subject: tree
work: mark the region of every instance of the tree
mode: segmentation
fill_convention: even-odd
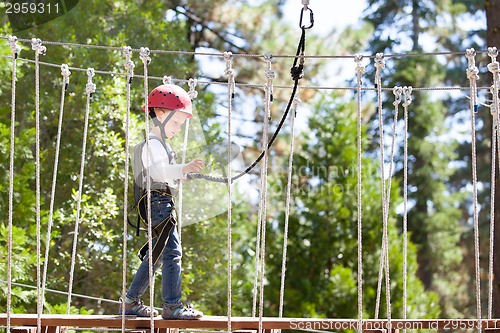
[[[414,91],[410,109],[409,132],[409,179],[411,208],[408,219],[412,240],[418,248],[419,276],[427,289],[437,291],[444,316],[458,317],[469,300],[457,299],[457,295],[464,285],[461,275],[458,270],[462,260],[462,251],[459,245],[460,235],[466,222],[461,217],[461,213],[457,206],[463,199],[463,193],[453,191],[449,183],[454,171],[450,163],[458,158],[454,150],[457,144],[453,138],[446,138],[445,120],[447,115],[444,102],[421,91]],[[458,4],[432,1],[388,2],[374,0],[369,2],[365,18],[375,29],[369,45],[371,53],[384,52],[398,53],[409,49],[402,45],[409,45],[411,53],[421,53],[425,51],[433,51],[443,44],[444,36],[449,37],[456,18],[464,9]],[[383,87],[399,86],[430,87],[443,81],[446,73],[443,64],[433,57],[416,56],[400,59],[390,59],[390,63],[383,71]],[[439,20],[451,21],[450,29],[437,29]],[[421,41],[425,37],[437,42],[428,46]],[[400,167],[395,173],[400,177]]]
[[[343,97],[335,93],[321,96],[315,104],[313,113],[309,120],[309,132],[300,138],[298,148],[294,158],[292,198],[289,232],[284,312],[285,316],[302,317],[357,318],[357,178],[356,105],[353,101],[345,102]],[[362,158],[363,188],[362,192],[363,254],[363,318],[373,318],[375,305],[382,234],[381,188],[377,162],[364,153]],[[395,207],[401,200],[394,185],[391,195],[391,204],[388,230],[390,239],[389,253],[391,280],[392,315],[401,317],[402,299],[402,238],[397,229]],[[410,242],[408,254],[408,302],[408,318],[425,318],[436,317],[440,311],[436,293],[425,290],[416,275],[417,265],[416,247]],[[279,298],[284,216],[282,212],[272,217],[274,227],[269,232],[273,241],[269,243],[269,269],[266,276],[270,283],[266,287],[271,315],[276,315]],[[273,179],[271,188],[278,188],[270,199],[274,206],[279,206],[283,199],[287,181],[284,172]],[[368,145],[370,138],[363,127],[363,148]],[[385,293],[382,293],[381,317],[385,316]]]

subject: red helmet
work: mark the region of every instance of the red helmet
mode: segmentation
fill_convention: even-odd
[[[192,103],[190,98],[188,94],[184,89],[179,86],[172,84],[163,84],[153,89],[150,93],[148,97],[148,112],[151,112],[153,108],[163,108],[171,110],[179,111],[188,114],[188,118],[192,118]]]

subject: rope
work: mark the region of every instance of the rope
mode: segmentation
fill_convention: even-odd
[[[261,240],[260,263],[260,280],[259,311],[259,328],[258,332],[261,333],[263,328],[264,294],[265,259],[266,249],[266,238],[267,216],[267,180],[268,170],[269,154],[268,156],[269,147],[264,144],[264,156],[261,171],[261,191],[260,206],[262,222],[261,225]],[[265,113],[263,133],[263,143],[268,141],[269,124],[271,116],[272,90],[273,81],[275,74],[272,68],[272,63],[273,59],[270,54],[266,59],[268,67],[266,74],[267,82],[265,92]]]
[[[178,196],[179,200],[177,222],[178,228],[179,242],[181,243],[182,232],[183,214],[183,182],[180,182]],[[186,158],[188,141],[189,132],[190,118],[189,117],[186,121],[183,142],[183,146],[181,160],[182,165],[186,162]],[[198,93],[195,89],[197,83],[197,79],[189,78],[189,84],[190,90],[189,88],[188,94],[191,100],[193,100],[197,97]]]
[[[144,91],[146,112],[144,113],[145,119],[146,145],[147,151],[149,152],[150,145],[149,132],[149,116],[147,110],[149,93],[148,82],[148,66],[151,61],[149,48],[145,47],[141,47],[140,52],[140,59],[142,60],[144,69]],[[146,177],[147,207],[147,219],[148,229],[147,233],[148,239],[148,253],[152,254],[152,231],[151,208],[151,185],[150,172],[149,168],[146,168]],[[151,310],[154,306],[154,285],[153,266],[152,255],[148,255],[149,286],[150,306]],[[150,322],[151,331],[154,331],[154,320],[153,311],[151,311]],[[149,154],[148,152],[146,155],[146,165],[150,165]]]
[[[50,245],[51,234],[53,223],[53,216],[55,200],[55,194],[57,179],[59,161],[61,137],[62,133],[62,126],[64,111],[65,96],[68,86],[70,72],[67,65],[63,64],[61,67],[61,73],[62,77],[60,109],[56,142],[52,181],[51,192],[51,198],[49,208],[48,226],[46,239],[46,243],[43,275],[42,278],[42,304],[45,304],[45,292],[47,277],[49,259]]]
[[[357,219],[358,261],[357,291],[358,293],[358,325],[357,329],[358,333],[362,333],[363,303],[363,271],[362,238],[362,125],[361,102],[361,93],[362,77],[365,72],[365,68],[362,64],[363,55],[358,55],[355,59],[356,64],[357,90],[357,171]]]
[[[408,107],[412,101],[411,92],[412,94],[412,87],[405,86],[401,89],[404,96],[404,101],[403,105],[404,111],[404,158],[403,183],[403,222],[403,319],[406,319],[407,313],[407,284],[408,262],[407,254],[408,246]],[[406,328],[403,332],[406,333]]]
[[[490,319],[492,315],[493,293],[493,270],[494,248],[494,235],[495,213],[495,202],[496,166],[496,154],[500,159],[500,150],[498,154],[496,150],[500,148],[499,125],[500,99],[499,100],[500,80],[500,66],[496,59],[498,55],[498,51],[496,47],[491,47],[487,50],[492,62],[487,65],[488,69],[493,75],[493,84],[490,90],[492,95],[493,103],[491,107],[491,114],[493,118],[492,127],[492,158],[491,181],[490,225],[490,242],[489,265],[489,275],[488,308],[488,318]]]
[[[496,153],[498,142],[497,138],[498,128],[498,111],[491,107],[491,113],[493,122],[492,123],[492,142],[491,153],[492,159],[491,174],[490,205],[490,231],[489,254],[489,264],[488,262],[489,271],[488,278],[489,276],[488,287],[488,319],[492,319],[493,289],[494,248],[495,215],[495,208],[496,176]]]
[[[475,64],[475,53],[474,49],[467,49],[466,54],[468,61],[467,76],[470,82],[470,98],[471,118],[472,168],[473,196],[473,208],[474,230],[475,273],[476,293],[476,306],[478,322],[479,325],[481,324],[481,309],[480,280],[480,260],[479,235],[478,208],[477,185],[477,172],[476,145],[475,112],[477,109],[477,96],[476,83],[479,78],[478,73],[479,72]],[[479,327],[479,332],[481,332],[481,325]]]
[[[387,196],[385,180],[385,171],[384,142],[383,138],[384,134],[383,123],[383,110],[381,94],[381,81],[380,70],[385,68],[384,54],[378,52],[375,62],[376,71],[375,78],[375,86],[378,91],[377,97],[378,105],[380,140],[381,179],[382,205],[383,225],[382,248],[380,263],[378,283],[376,309],[375,318],[378,319],[380,302],[382,273],[385,269],[386,294],[387,312],[387,316],[390,326],[391,315],[390,292],[390,280],[388,250],[388,212],[389,200]]]
[[[13,36],[9,36],[9,42],[12,55],[12,70],[11,93],[11,116],[10,137],[9,170],[9,178],[8,229],[7,252],[8,252],[7,271],[7,278],[8,282],[7,289],[7,332],[10,332],[10,327],[11,305],[12,301],[11,297],[12,289],[12,257],[13,235],[12,231],[13,227],[13,204],[14,182],[14,164],[15,142],[15,123],[16,79],[17,81],[16,72],[18,55],[21,49],[19,45],[17,45],[17,37]]]
[[[279,315],[280,319],[283,315],[285,285],[287,254],[288,240],[289,220],[290,212],[291,194],[292,180],[293,164],[294,144],[295,126],[294,128],[295,119],[297,112],[298,104],[301,100],[297,97],[295,97],[293,107],[294,105],[294,111],[290,118],[291,135],[290,147],[290,151],[288,168],[287,183],[286,197],[285,208],[285,213],[283,249],[282,261],[281,278],[280,292]]]
[[[76,250],[78,239],[79,226],[80,222],[81,203],[83,187],[83,182],[85,166],[86,145],[88,130],[90,107],[90,102],[93,92],[95,92],[96,86],[92,81],[92,79],[95,74],[93,68],[88,68],[87,72],[88,80],[86,86],[86,92],[87,96],[84,126],[81,159],[81,163],[79,181],[79,187],[77,197],[76,219],[75,223],[73,244],[71,264],[69,282],[66,314],[70,314],[71,296],[73,284],[75,263],[76,259]]]
[[[129,151],[130,137],[129,133],[130,125],[131,91],[131,87],[130,86],[133,80],[135,64],[131,59],[132,52],[130,47],[128,46],[122,48],[122,52],[125,57],[124,66],[127,71],[126,88],[126,104],[125,127],[125,168],[124,185],[124,206],[123,210],[124,214],[123,227],[123,246],[122,269],[122,299],[125,300],[126,294],[127,279],[126,278],[127,256],[127,245],[128,223],[128,191],[129,169]],[[125,313],[125,302],[121,302],[121,310],[122,316],[121,331],[125,332],[126,328],[125,327],[126,320]]]
[[[413,87],[413,91],[468,91],[470,87],[450,86],[445,87]],[[356,91],[358,87],[332,86],[312,86],[304,85],[297,88],[311,90],[351,90]],[[102,70],[95,70],[95,73],[101,75],[120,76],[127,77],[127,73],[121,73]],[[240,83],[235,83],[235,87],[256,88],[264,88],[262,84]],[[198,80],[198,84],[209,85],[227,85],[227,82],[207,81]],[[293,88],[293,85],[274,85],[273,88],[277,89],[289,89]],[[38,64],[51,67],[61,67],[61,64],[54,64],[40,61]],[[86,72],[86,68],[73,67],[69,67],[69,70]],[[373,87],[361,87],[361,91],[376,91],[377,89]],[[154,76],[148,76],[148,79],[161,81],[165,78]],[[21,58],[18,58],[19,61],[23,61],[29,63],[34,63],[34,60]],[[188,83],[188,80],[175,79],[175,83]],[[491,87],[477,87],[478,90],[489,90]],[[13,57],[11,56],[0,55],[0,58],[10,59]],[[134,75],[134,77],[144,79],[144,75]],[[391,91],[393,88],[382,88],[382,91]],[[276,58],[279,56],[273,56]],[[309,58],[305,56],[304,58]]]
[[[75,47],[93,49],[97,49],[113,51],[121,51],[123,46],[111,46],[103,45],[85,44],[50,41],[43,41],[47,45],[67,47]],[[199,52],[175,50],[159,50],[155,49],[150,51],[150,53],[155,54],[179,55],[202,56],[212,56],[223,57],[225,53],[219,52]],[[442,52],[414,53],[397,53],[384,55],[387,58],[418,57],[428,55],[433,56],[464,55],[464,52],[456,51],[444,51]],[[316,59],[355,59],[356,55],[308,55],[303,58]],[[266,55],[258,54],[238,53],[234,53],[233,56],[247,58],[264,58]],[[279,55],[275,55],[275,58],[296,58],[296,55],[290,55],[283,54]],[[372,59],[376,58],[376,55],[364,55],[364,57]],[[18,42],[30,42],[30,40],[19,38]],[[487,50],[477,51],[480,54],[487,54]],[[0,36],[0,39],[8,40],[9,37],[5,36]],[[140,49],[131,49],[135,52],[140,51]],[[307,29],[311,27],[306,27]]]
[[[254,162],[242,172],[237,175],[230,178],[213,176],[197,173],[188,174],[188,179],[203,179],[215,182],[220,182],[225,183],[229,182],[228,179],[232,182],[247,174],[260,162],[266,153],[267,150],[271,147],[280,131],[288,114],[298,88],[298,83],[301,78],[303,78],[305,43],[305,33],[306,29],[303,28],[300,40],[297,49],[293,65],[290,71],[294,83],[291,95],[284,113],[274,133],[262,152]],[[297,65],[299,57],[300,59],[299,65]]]
[[[35,142],[35,185],[36,197],[35,201],[36,219],[36,237],[37,267],[36,271],[37,281],[37,329],[41,330],[41,315],[43,310],[43,306],[41,292],[41,215],[40,211],[41,193],[40,189],[41,185],[40,172],[40,87],[39,58],[40,55],[44,55],[46,51],[46,47],[42,45],[42,40],[33,37],[32,42],[32,48],[35,52]]]
[[[73,293],[72,293],[71,297],[76,297],[93,300],[100,302],[104,301],[105,302],[117,304],[120,303],[119,301],[96,297],[81,294]],[[32,289],[36,289],[37,287],[38,286],[27,285],[27,284],[11,282],[12,285],[28,288]],[[68,292],[47,288],[45,290],[48,292],[64,295],[68,295]],[[0,283],[7,283],[10,281],[0,280]]]
[[[227,330],[228,333],[232,332],[232,325],[231,321],[232,309],[232,228],[232,195],[231,166],[232,156],[231,126],[232,100],[234,97],[235,81],[234,77],[235,73],[232,67],[232,52],[225,52],[224,57],[226,64],[225,74],[228,78],[228,121],[227,125],[228,145],[228,175],[227,179],[228,193],[228,201],[227,205],[228,209],[227,215],[228,219],[227,226],[227,262],[227,285]]]

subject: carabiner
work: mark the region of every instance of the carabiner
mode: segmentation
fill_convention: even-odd
[[[305,6],[304,6],[301,11],[300,17],[300,21],[299,26],[301,29],[309,29],[313,27],[314,23],[314,17],[313,12],[309,7]],[[305,10],[309,10],[310,14],[310,25],[306,27],[302,24],[303,19],[303,15]]]

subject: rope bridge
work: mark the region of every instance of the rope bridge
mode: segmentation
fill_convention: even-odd
[[[0,314],[0,324],[9,331],[28,332],[38,331],[55,332],[66,327],[111,330],[165,332],[171,328],[193,331],[204,329],[235,331],[255,330],[264,331],[290,329],[318,331],[347,329],[384,331],[405,329],[462,329],[491,330],[500,328],[500,321],[492,318],[492,292],[494,212],[495,182],[492,183],[488,298],[487,319],[483,319],[480,294],[479,247],[475,113],[478,107],[478,90],[488,90],[492,96],[492,104],[488,105],[492,118],[492,180],[496,168],[500,135],[498,130],[500,103],[498,96],[500,85],[500,67],[497,60],[498,50],[493,47],[484,52],[492,59],[487,67],[494,79],[491,87],[477,87],[479,71],[475,63],[476,51],[472,49],[457,54],[467,58],[468,64],[466,71],[469,87],[382,87],[381,74],[387,58],[415,55],[385,55],[381,53],[372,56],[352,55],[356,77],[356,87],[299,86],[304,61],[310,58],[346,58],[346,56],[305,56],[305,29],[301,22],[302,35],[296,55],[256,55],[224,53],[204,53],[164,50],[149,50],[146,46],[139,49],[42,41],[36,38],[24,40],[13,37],[0,37],[9,41],[11,56],[2,56],[12,61],[10,154],[9,167],[8,261],[7,278],[7,314]],[[126,316],[70,315],[76,254],[81,216],[89,120],[92,96],[98,88],[94,82],[95,75],[121,77],[126,81],[125,158],[123,253],[127,253],[128,172],[131,95],[130,87],[133,78],[143,79],[147,106],[148,80],[161,80],[165,82],[188,83],[191,97],[196,98],[196,85],[223,85],[227,87],[228,172],[225,177],[196,174],[190,177],[227,183],[228,302],[227,317],[206,316],[196,321],[169,321],[156,318],[133,318]],[[283,318],[288,233],[290,210],[295,128],[295,115],[299,102],[296,92],[304,89],[353,90],[357,94],[357,201],[358,272],[357,277],[358,319],[321,319]],[[408,319],[406,311],[407,285],[407,271],[408,151],[408,133],[409,109],[412,102],[412,91],[469,90],[471,116],[472,166],[476,308],[477,318],[452,320],[442,319],[428,320]],[[67,312],[64,316],[43,314],[43,308],[48,272],[49,247],[45,248],[43,268],[42,263],[40,195],[40,66],[61,68],[61,98],[48,224],[45,244],[50,244],[61,139],[61,131],[66,97],[71,71],[81,71],[87,73],[87,82],[85,86],[86,104],[78,188],[76,203],[76,216],[67,297]],[[33,65],[35,76],[35,137],[37,258],[37,314],[11,314],[12,267],[13,263],[12,240],[14,193],[14,164],[16,109],[16,77],[18,61]],[[375,315],[375,319],[363,319],[363,271],[362,230],[363,224],[362,175],[361,94],[364,90],[376,93],[379,120],[382,209],[383,230]],[[252,305],[252,318],[232,317],[231,261],[232,243],[232,187],[234,181],[249,171],[260,162],[260,189],[254,283]],[[285,120],[289,116],[291,135],[285,201],[285,221],[280,292],[279,318],[267,318],[263,316],[264,298],[268,153]],[[256,161],[242,173],[232,177],[232,101],[236,86],[262,88],[265,92],[265,112],[261,153]],[[404,119],[403,240],[403,319],[392,318],[391,310],[388,220],[392,179],[394,168],[397,116],[402,106]],[[222,58],[226,64],[224,72],[228,82],[204,82],[192,78],[188,80],[174,80],[168,76],[160,77],[148,75],[151,53],[188,54]],[[95,48],[107,51],[122,51],[124,58],[124,74],[88,68],[73,67],[39,61],[47,51],[47,46],[64,46],[70,48]],[[235,83],[234,57],[249,57],[262,58],[266,66],[266,83],[261,85]],[[269,139],[268,135],[273,89],[292,89],[292,94],[275,134]],[[394,94],[393,135],[388,168],[386,172],[382,93],[388,91]],[[291,86],[274,85],[273,61],[278,58],[293,58],[292,77],[295,84]],[[375,87],[363,87],[362,81],[365,70],[364,59],[374,60],[375,69]],[[20,58],[19,42],[30,43],[34,54],[34,60]],[[145,75],[134,75],[133,53],[140,55]],[[385,286],[387,319],[379,319],[381,296]],[[125,294],[127,257],[123,257],[123,294]],[[182,185],[179,192],[179,224],[182,225]],[[182,163],[186,158],[188,123],[185,130]],[[150,300],[154,299],[154,284],[150,273]],[[450,55],[455,53],[430,53],[425,55]],[[150,122],[145,113],[146,132]],[[152,236],[149,230],[147,243],[151,244]]]

